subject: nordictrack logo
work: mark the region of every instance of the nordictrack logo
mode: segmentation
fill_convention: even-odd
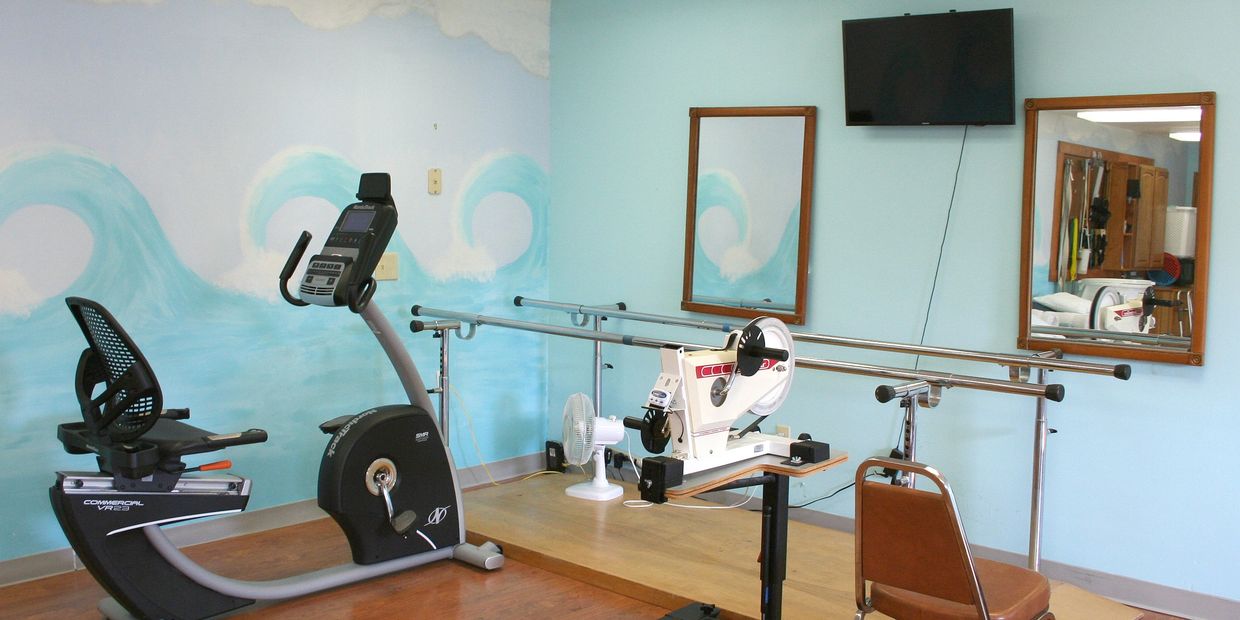
[[[437,525],[442,522],[448,515],[448,511],[451,506],[438,507],[433,510],[427,520],[425,526]]]

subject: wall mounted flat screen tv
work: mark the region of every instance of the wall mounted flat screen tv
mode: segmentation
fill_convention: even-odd
[[[1014,94],[1013,9],[989,10],[842,21],[846,119],[847,125],[1010,125],[1015,123]]]

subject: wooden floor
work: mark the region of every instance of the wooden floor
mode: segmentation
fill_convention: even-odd
[[[326,618],[340,619],[434,618],[438,619],[585,618],[651,619],[663,617],[665,609],[509,559],[501,570],[489,572],[454,561],[439,562],[370,581],[272,605],[247,609],[236,617],[302,620]],[[257,580],[275,579],[349,561],[347,541],[330,519],[325,519],[187,548],[187,555],[219,574]],[[98,618],[97,603],[105,594],[85,570],[0,588],[0,617],[37,619]]]
[[[694,510],[664,506],[631,509],[618,500],[596,503],[566,497],[562,489],[578,477],[542,476],[524,481],[473,490],[464,496],[471,541],[493,540],[504,546],[507,564],[493,573],[455,562],[442,562],[299,599],[248,609],[239,616],[304,620],[308,618],[618,618],[656,618],[696,600],[718,604],[729,618],[758,617],[760,515],[744,510]],[[188,548],[187,555],[219,574],[258,580],[279,578],[349,561],[346,539],[328,518]],[[852,538],[849,534],[795,522],[789,524],[789,558],[783,613],[785,619],[853,617]],[[0,618],[97,618],[96,604],[105,594],[84,570],[0,589]],[[1064,583],[1052,583],[1052,609],[1059,620],[1150,620],[1171,618],[1130,608]],[[625,499],[637,498],[632,485],[626,485]],[[706,505],[691,498],[677,503]]]
[[[543,476],[516,483],[479,489],[466,495],[469,529],[474,540],[489,539],[504,545],[506,556],[551,571],[588,580],[594,584],[668,608],[677,608],[694,600],[717,604],[730,617],[759,618],[759,578],[760,514],[744,510],[695,510],[663,505],[644,508],[626,507],[619,499],[608,502],[586,502],[567,497],[562,490],[580,477]],[[853,541],[851,534],[792,521],[789,525],[787,578],[784,584],[783,618],[850,618],[854,612]],[[1068,584],[1053,582],[1051,609],[1059,620],[1137,620],[1143,613]],[[625,499],[638,499],[633,485],[625,483]],[[681,499],[678,504],[704,504],[695,499]]]

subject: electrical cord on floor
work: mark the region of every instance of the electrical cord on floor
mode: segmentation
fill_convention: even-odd
[[[495,479],[490,471],[487,463],[483,457],[476,436],[471,415],[465,404],[464,399],[457,394],[449,382],[445,381],[445,389],[447,389],[450,397],[455,397],[457,402],[465,416],[469,434],[477,456],[480,463],[486,473],[491,485],[498,486],[499,484]]]
[[[942,261],[945,244],[947,236],[962,163],[965,144],[969,125],[965,125],[958,157],[957,167],[955,173],[951,195],[948,207],[936,265],[934,273],[930,295],[925,313],[919,344],[924,344],[925,338]],[[914,370],[918,369],[921,355],[915,357]]]
[[[728,505],[710,506],[678,504],[671,502],[665,502],[661,505],[669,506],[678,508],[708,510],[719,510],[739,508],[752,499],[756,486],[750,486],[743,499],[736,503]],[[625,507],[636,508],[647,508],[656,504],[643,500],[626,500],[622,503]]]
[[[554,474],[559,475],[563,475],[563,472],[558,471],[554,470],[542,470],[532,473],[521,478],[520,481],[526,480],[542,475]]]
[[[798,505],[790,505],[789,508],[804,508],[818,502],[833,498],[842,492],[855,486],[857,482],[853,481],[833,491],[827,495],[820,497]],[[874,477],[876,476],[881,477],[880,473],[874,472],[866,475],[866,478]],[[758,512],[762,511],[759,509],[750,509],[750,511]]]
[[[756,487],[750,487],[743,499],[736,503],[728,505],[710,506],[690,505],[665,502],[662,505],[678,508],[708,510],[718,510],[739,508],[752,499]],[[636,465],[637,459],[633,457],[630,434],[626,433],[626,442],[627,456],[636,477],[640,481],[641,477]],[[656,504],[641,499],[635,500],[630,499],[623,502],[624,507],[635,508],[648,508]],[[623,474],[619,477],[623,480]],[[622,465],[619,470],[623,471]]]

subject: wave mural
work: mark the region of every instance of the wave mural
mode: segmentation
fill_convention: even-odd
[[[404,399],[399,382],[363,322],[343,309],[299,308],[207,282],[181,262],[142,193],[114,165],[74,148],[56,148],[12,161],[0,171],[0,228],[18,210],[33,204],[60,206],[82,220],[94,239],[89,263],[65,293],[96,299],[111,309],[152,362],[170,407],[189,406],[193,423],[218,432],[264,427],[271,436],[267,444],[229,449],[235,472],[254,478],[254,509],[313,497],[323,440],[316,425],[329,418]],[[84,340],[58,295],[20,312],[0,312],[0,408],[7,424],[0,445],[10,463],[38,463],[43,476],[23,467],[0,468],[0,483],[10,493],[0,515],[15,535],[0,541],[0,557],[8,558],[66,546],[45,499],[55,469],[84,470],[94,467],[89,457],[66,455],[54,436],[56,424],[79,419],[71,381]],[[429,383],[437,370],[438,348],[428,335],[408,334],[409,306],[419,304],[488,313],[509,307],[513,295],[546,292],[546,210],[550,199],[545,172],[522,154],[487,156],[464,192],[455,227],[472,229],[473,205],[498,192],[521,199],[532,231],[528,247],[488,277],[436,278],[423,269],[401,235],[394,237],[388,250],[400,254],[401,280],[381,283],[374,300],[397,327]],[[461,468],[479,462],[461,425],[462,406],[472,415],[482,453],[495,460],[538,451],[544,438],[546,393],[545,344],[536,334],[486,328],[472,341],[455,343],[452,369],[458,425],[452,429],[455,460]],[[262,249],[272,216],[297,198],[318,197],[340,208],[354,200],[359,169],[340,154],[307,148],[272,160],[254,182],[238,230],[254,248],[281,254],[289,249]],[[277,272],[271,272],[269,286],[277,287]]]
[[[700,230],[703,216],[730,217],[729,227],[736,231],[734,239],[722,250],[706,251],[701,233],[696,240],[694,254],[693,295],[734,299],[757,300],[768,299],[775,303],[791,305],[795,302],[797,252],[799,237],[799,208],[790,210],[777,246],[765,260],[755,254],[752,244],[752,209],[741,187],[731,175],[720,171],[713,171],[699,176],[696,211]]]

